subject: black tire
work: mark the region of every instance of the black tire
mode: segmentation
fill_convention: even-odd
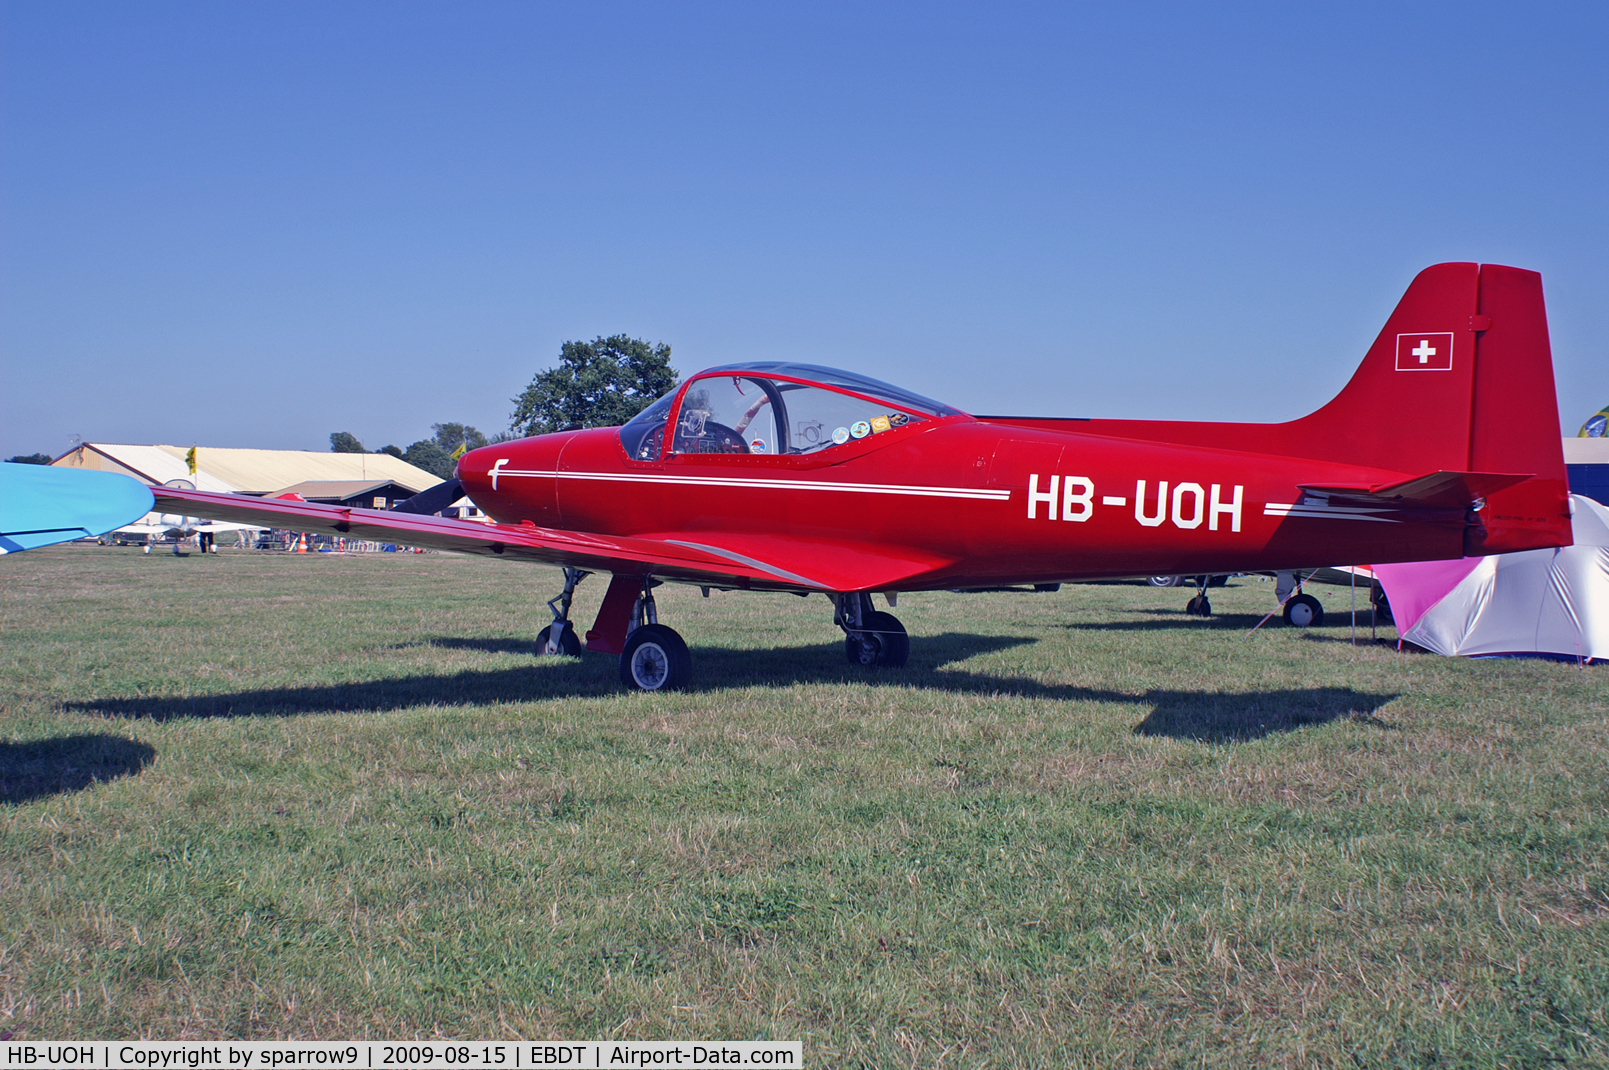
[[[1146,581],[1149,586],[1159,588],[1171,588],[1180,586],[1185,582],[1185,578],[1181,576],[1151,576]]]
[[[1188,602],[1185,611],[1189,615],[1204,617],[1211,617],[1211,604],[1207,596],[1203,593],[1195,596]]]
[[[1060,591],[1061,583],[1046,583],[1044,584],[1034,584],[1033,588],[1035,592],[1046,593],[1054,593]]]
[[[1208,584],[1209,587],[1226,587],[1229,576],[1226,574],[1221,574],[1210,576]]]
[[[852,666],[884,666],[892,668],[904,667],[909,656],[909,638],[901,622],[889,613],[873,612],[865,615],[863,622],[864,632],[846,636],[845,645],[846,658]]]
[[[1288,600],[1284,605],[1283,616],[1286,623],[1299,627],[1315,627],[1323,624],[1324,610],[1318,599],[1306,594],[1298,594]]]
[[[620,677],[623,685],[632,690],[653,691],[679,690],[686,687],[691,678],[691,659],[686,644],[675,631],[664,625],[651,624],[638,627],[628,638],[620,658]]]
[[[565,656],[580,657],[582,650],[582,645],[571,623],[565,622],[560,638],[560,653]],[[536,638],[536,652],[539,656],[547,654],[548,639],[554,625],[550,625],[540,630]]]
[[[1380,623],[1394,624],[1394,620],[1387,596],[1382,588],[1376,587],[1371,591],[1371,600],[1375,610],[1376,618]]]

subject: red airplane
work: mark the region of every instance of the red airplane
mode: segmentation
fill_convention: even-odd
[[[769,362],[734,364],[702,371],[621,427],[565,431],[481,448],[462,456],[454,479],[389,512],[154,487],[158,510],[549,563],[564,568],[564,590],[549,603],[555,619],[537,638],[540,652],[578,654],[582,646],[568,617],[575,584],[592,572],[613,575],[585,649],[619,656],[622,683],[645,691],[683,687],[692,673],[686,643],[657,619],[653,589],[665,580],[709,588],[825,593],[853,664],[900,666],[909,654],[906,632],[871,596],[919,591],[1156,575],[1287,571],[1325,565],[1456,558],[1570,544],[1570,516],[1540,275],[1511,267],[1448,262],[1418,274],[1347,386],[1328,404],[1301,420],[1266,424],[976,416],[863,376],[816,366]],[[490,525],[429,515],[465,492],[497,523]]]

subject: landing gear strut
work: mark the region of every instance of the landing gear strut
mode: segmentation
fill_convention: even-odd
[[[624,647],[620,657],[620,679],[627,688],[648,691],[679,690],[686,687],[691,678],[691,658],[686,644],[674,630],[657,622],[657,610],[651,590],[660,582],[646,576],[642,582],[642,590],[635,603]]]
[[[547,602],[554,619],[552,624],[544,628],[538,633],[536,641],[536,653],[540,655],[557,654],[573,657],[581,655],[582,645],[569,618],[569,613],[575,589],[578,583],[590,573],[578,569],[564,568],[565,584],[562,593]]]
[[[846,632],[845,646],[846,658],[851,665],[866,666],[879,665],[897,668],[905,665],[909,654],[909,640],[903,625],[891,614],[873,610],[870,593],[862,593],[835,595],[836,606],[834,622]]]

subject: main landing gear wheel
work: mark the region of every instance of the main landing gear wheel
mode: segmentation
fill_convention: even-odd
[[[620,658],[620,679],[627,688],[651,692],[683,689],[690,682],[691,660],[687,646],[678,633],[666,626],[655,623],[638,626],[628,638]]]
[[[845,645],[846,658],[851,665],[901,667],[906,664],[909,654],[909,638],[901,622],[893,615],[883,612],[871,612],[862,615],[861,629],[846,636]]]
[[[1286,623],[1303,628],[1318,626],[1323,623],[1324,611],[1318,599],[1306,594],[1297,594],[1289,599],[1284,605],[1283,616]]]
[[[1189,615],[1199,616],[1205,618],[1211,616],[1211,605],[1206,593],[1201,593],[1193,597],[1186,605],[1185,612]]]
[[[559,634],[559,641],[555,649],[550,648],[550,640],[554,630],[560,626],[556,624],[545,627],[536,635],[536,655],[559,654],[571,657],[580,657],[582,650],[582,645],[572,624],[566,620]]]
[[[1170,588],[1182,585],[1185,581],[1184,576],[1152,576],[1147,579],[1147,584],[1152,587],[1161,588]]]

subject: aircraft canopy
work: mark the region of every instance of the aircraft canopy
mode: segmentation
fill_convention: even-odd
[[[621,443],[634,460],[657,460],[662,452],[665,426],[676,408],[673,453],[765,454],[807,454],[922,422],[930,418],[964,415],[957,409],[871,378],[825,367],[785,362],[750,362],[720,366],[700,372],[679,388],[655,402],[620,429]]]

